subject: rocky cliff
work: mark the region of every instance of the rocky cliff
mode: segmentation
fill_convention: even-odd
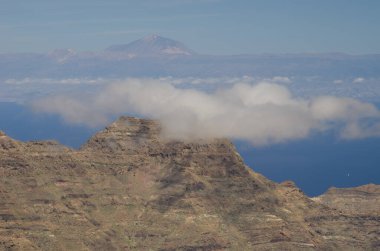
[[[380,216],[378,212],[354,214],[322,199],[313,200],[304,195],[292,182],[274,183],[247,167],[231,143],[223,139],[191,142],[171,141],[160,137],[160,125],[155,121],[126,117],[121,118],[94,136],[79,150],[70,149],[55,142],[18,142],[0,132],[0,250],[345,250],[349,249],[364,250],[375,250],[380,248]]]
[[[311,199],[324,204],[342,211],[349,214],[368,215],[380,215],[380,186],[373,184],[365,185],[353,188],[330,188],[325,194]]]

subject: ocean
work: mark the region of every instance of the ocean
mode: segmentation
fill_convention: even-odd
[[[334,133],[317,134],[307,139],[305,139],[263,147],[255,147],[246,142],[234,141],[235,145],[248,166],[272,180],[279,182],[287,180],[293,180],[308,196],[315,196],[324,192],[330,187],[349,187],[372,183],[380,184],[380,138],[344,141],[339,139]],[[64,122],[59,116],[35,113],[25,106],[10,102],[1,102],[0,107],[0,129],[12,138],[23,141],[38,140],[54,140],[73,148],[78,148],[84,143],[95,133],[102,128],[90,128],[80,125],[71,125]]]

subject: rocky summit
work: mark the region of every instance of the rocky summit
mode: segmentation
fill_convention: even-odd
[[[94,136],[78,150],[71,149],[52,141],[40,142],[19,142],[0,132],[0,250],[380,250],[380,218],[378,193],[379,187],[375,185],[353,189],[330,189],[328,193],[314,199],[308,198],[292,181],[276,184],[247,167],[231,142],[221,139],[188,142],[168,140],[160,136],[161,127],[156,121],[127,117],[122,117]],[[361,204],[369,210],[357,211]]]

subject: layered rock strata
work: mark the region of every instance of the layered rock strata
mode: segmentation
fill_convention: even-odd
[[[378,211],[365,212],[361,215],[352,212],[346,204],[331,202],[330,195],[313,200],[304,195],[292,182],[274,183],[247,167],[231,142],[225,139],[203,140],[188,142],[168,140],[160,137],[161,127],[156,121],[127,117],[122,117],[94,136],[79,150],[70,149],[55,142],[18,142],[0,132],[0,250],[350,250],[375,250],[380,248],[380,216]],[[375,209],[379,207],[378,200],[371,201],[363,199],[355,201]]]

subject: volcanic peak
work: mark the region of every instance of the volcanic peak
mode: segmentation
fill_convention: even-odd
[[[107,48],[106,51],[110,52],[114,52],[126,54],[132,57],[146,57],[169,56],[188,56],[195,55],[195,52],[189,49],[182,43],[175,40],[156,35],[151,35],[132,42],[128,44],[124,44],[114,45]]]

